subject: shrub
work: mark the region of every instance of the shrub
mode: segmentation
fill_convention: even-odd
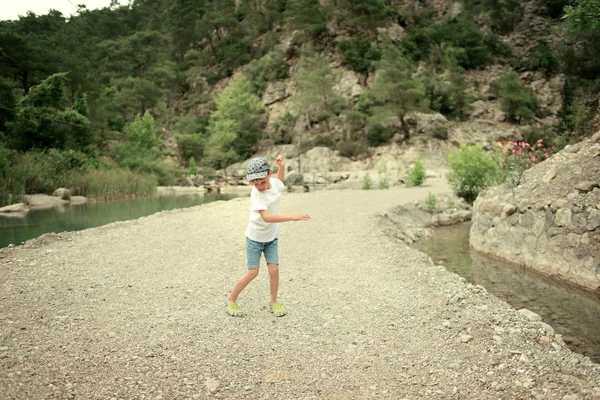
[[[536,143],[532,145],[527,142],[508,142],[508,152],[504,157],[502,164],[505,182],[509,188],[514,188],[520,185],[522,181],[522,177],[525,171],[540,162],[550,157],[555,148],[553,146],[548,148],[544,146],[543,139],[539,139]]]
[[[347,40],[340,42],[339,47],[342,52],[342,64],[349,67],[355,71],[366,75],[374,69],[373,62],[381,59],[381,52],[377,47],[373,46],[369,40],[365,38],[358,38],[353,41]]]
[[[379,175],[378,188],[381,189],[389,189],[389,181],[387,169],[385,165],[379,168],[378,169],[378,177]]]
[[[432,212],[436,209],[437,205],[437,199],[435,195],[433,193],[429,192],[428,195],[425,200],[425,204],[427,208],[428,211]]]
[[[192,175],[194,175],[198,174],[198,169],[196,165],[194,157],[191,157],[188,161],[188,173]]]
[[[532,70],[539,70],[543,71],[547,76],[558,71],[559,65],[559,61],[557,57],[549,45],[545,42],[541,41],[534,46],[531,50],[530,54],[528,58],[528,68]]]
[[[517,75],[513,73],[505,73],[498,79],[494,83],[500,99],[501,107],[502,111],[506,113],[508,121],[519,123],[530,120],[535,116],[538,109],[538,100],[529,88],[525,87],[521,82]]]
[[[364,190],[368,190],[371,188],[372,184],[372,180],[369,173],[368,172],[364,175],[362,189]]]
[[[491,185],[499,182],[501,176],[498,161],[488,156],[480,145],[474,146],[470,146],[462,145],[458,151],[449,155],[448,159],[451,172],[447,174],[447,179],[454,191],[458,196],[463,198],[468,202],[472,203],[481,191]]]
[[[368,132],[368,142],[370,146],[375,147],[384,144],[388,143],[391,138],[393,134],[392,130],[383,126],[382,124],[375,124],[371,126]]]
[[[414,163],[413,168],[409,172],[408,183],[408,187],[419,186],[426,181],[426,171],[422,161],[418,158]]]

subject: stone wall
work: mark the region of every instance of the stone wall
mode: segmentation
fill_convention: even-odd
[[[600,188],[600,144],[587,142],[575,147],[568,148],[527,172],[524,184],[512,190],[499,186],[478,197],[474,204],[470,240],[470,244],[475,250],[522,265],[600,293]]]

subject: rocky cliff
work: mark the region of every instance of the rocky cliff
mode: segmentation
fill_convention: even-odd
[[[535,166],[524,173],[524,182],[513,190],[503,186],[496,187],[479,196],[474,204],[470,243],[476,250],[532,268],[544,274],[557,277],[600,293],[600,131],[590,139],[564,149],[547,160]]]

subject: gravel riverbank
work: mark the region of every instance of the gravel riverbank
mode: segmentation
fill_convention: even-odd
[[[326,190],[308,193],[286,193],[282,199],[282,212],[307,212],[312,221],[282,224],[280,239],[281,284],[280,299],[290,314],[277,319],[268,312],[268,275],[265,267],[239,300],[249,316],[242,318],[228,317],[222,304],[224,296],[245,269],[244,231],[248,215],[247,197],[161,213],[140,219],[77,232],[49,235],[0,253],[0,399],[414,399],[600,399],[600,367],[554,341],[548,327],[527,318],[487,292],[431,263],[427,256],[387,237],[380,229],[378,215],[399,204],[424,198],[428,192],[443,193],[448,190],[442,179],[431,179],[421,188],[362,191]]]

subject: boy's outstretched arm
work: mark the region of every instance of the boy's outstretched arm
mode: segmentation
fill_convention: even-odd
[[[276,159],[276,163],[279,167],[276,177],[277,179],[283,182],[284,180],[285,166],[285,162],[282,155],[279,155]]]
[[[261,210],[257,212],[259,212],[264,222],[269,223],[277,223],[293,221],[310,220],[311,217],[307,214],[274,214],[270,213],[266,210]]]

